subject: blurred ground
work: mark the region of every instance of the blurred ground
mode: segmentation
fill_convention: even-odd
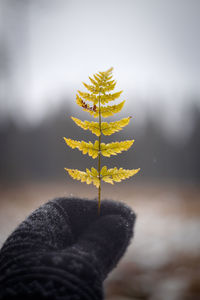
[[[189,185],[154,185],[150,184],[142,185],[131,183],[121,183],[111,187],[106,184],[103,188],[103,198],[111,198],[117,200],[123,201],[132,206],[138,216],[135,231],[135,237],[130,246],[126,254],[118,266],[110,275],[105,283],[106,296],[106,300],[120,300],[139,299],[162,300],[196,300],[200,299],[200,199],[200,189]],[[27,183],[15,185],[0,186],[0,246],[4,242],[6,238],[19,223],[34,209],[43,203],[55,197],[62,196],[75,196],[92,198],[96,197],[96,190],[92,187],[76,183],[61,182],[57,183],[53,182]]]

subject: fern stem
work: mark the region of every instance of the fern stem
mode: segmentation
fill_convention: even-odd
[[[98,161],[98,167],[99,181],[100,185],[99,183],[98,194],[98,215],[100,215],[100,211],[101,197],[101,179],[100,175],[101,167],[101,110],[100,93],[99,94],[99,127],[100,131],[99,140],[99,144]]]

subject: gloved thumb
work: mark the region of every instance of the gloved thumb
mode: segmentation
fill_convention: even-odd
[[[135,220],[135,214],[128,207],[126,217],[118,214],[105,215],[96,220],[96,222],[92,223],[89,227],[79,238],[76,244],[72,247],[76,249],[76,250],[86,254],[90,259],[95,261],[97,268],[100,270],[103,280],[107,275],[117,264],[119,260],[123,255],[133,235],[133,228]]]

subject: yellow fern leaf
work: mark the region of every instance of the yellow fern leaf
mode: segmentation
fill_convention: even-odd
[[[112,73],[110,76],[106,77],[106,81],[104,78],[104,77],[97,73],[98,74],[94,74],[93,76],[95,80],[99,85],[99,86],[102,85],[100,86],[105,86],[106,82],[110,82],[111,85],[111,80],[109,79],[112,79],[113,75],[112,77]]]
[[[120,112],[122,109],[124,105],[125,101],[125,100],[120,103],[119,104],[105,107],[101,107],[101,116],[105,118],[113,115],[116,113]],[[86,109],[83,110],[90,112],[89,113],[95,118],[97,118],[99,115],[99,109],[97,106],[95,111],[91,109],[90,110]]]
[[[105,94],[100,97],[101,104],[103,104],[103,105],[109,102],[109,101],[113,101],[118,98],[120,97],[120,96],[123,91],[121,91],[111,94]]]
[[[91,82],[93,85],[98,87],[99,86],[99,82],[95,80],[89,76],[89,78]]]
[[[86,121],[81,121],[80,119],[73,117],[71,117],[74,122],[80,127],[85,130],[89,130],[94,134],[99,137],[101,133],[105,135],[108,136],[114,133],[119,131],[128,124],[131,117],[125,118],[115,122],[109,122],[111,123],[103,122],[101,124],[101,132],[100,131],[100,127],[98,122],[92,122],[85,120]]]
[[[95,94],[98,94],[100,90],[98,86],[89,85],[83,82],[83,85],[91,92]]]
[[[99,100],[100,98],[100,100],[103,105],[109,102],[109,101],[113,101],[120,97],[120,96],[123,91],[121,91],[111,94],[113,93],[107,94],[102,94],[101,96],[97,95],[92,94],[94,93],[89,94],[91,93],[82,92],[78,90],[79,95],[84,99],[88,101],[90,101],[94,103],[94,104],[98,104]],[[97,87],[97,89],[100,89],[100,87]],[[103,92],[102,90],[101,92]]]
[[[99,72],[100,76],[105,77],[103,78],[108,78],[111,74],[113,70],[113,67],[109,68],[107,71],[101,72]]]
[[[107,82],[105,85],[105,87],[101,88],[101,92],[104,94],[107,92],[111,91],[112,89],[113,91],[116,85],[116,81],[112,82]]]
[[[107,71],[103,72],[107,75],[105,76],[109,76],[110,74],[111,72],[112,74],[113,68],[114,67],[110,67]]]
[[[98,156],[99,150],[99,141],[97,140],[93,143],[89,141],[88,143],[84,141],[78,141],[70,139],[71,138],[68,139],[64,137],[64,139],[67,145],[73,149],[77,148],[78,150],[82,151],[83,154],[87,154],[93,158],[94,159]],[[112,155],[117,155],[117,154],[122,152],[123,151],[127,151],[132,145],[134,141],[135,140],[129,140],[125,141],[119,142],[114,142],[106,144],[105,143],[101,143],[100,147],[101,151],[101,154],[104,156],[109,157]]]
[[[111,80],[112,78],[112,72],[113,68],[111,68],[104,72],[100,72],[93,75],[94,79],[90,77],[89,78],[93,86],[83,83],[86,88],[91,92],[96,94],[99,92],[104,93],[113,90],[116,84],[116,82],[115,80]]]
[[[117,83],[116,82],[116,81],[112,79],[113,80],[109,80],[113,77],[111,76],[109,77],[107,77],[106,80],[103,81],[101,85],[103,86],[101,87],[106,87],[104,88],[109,87],[112,85]]]
[[[101,131],[104,135],[108,136],[113,134],[114,133],[119,131],[123,129],[122,128],[128,125],[131,117],[127,117],[129,118],[125,118],[118,121],[108,123],[106,122],[102,122],[101,127]]]
[[[98,98],[99,96],[95,96],[95,95],[83,92],[82,92],[78,90],[79,95],[84,99],[88,101],[90,101],[94,103],[95,104],[97,104],[99,100],[99,98]],[[82,98],[81,100],[83,101]]]
[[[75,169],[71,169],[65,168],[65,169],[68,173],[73,179],[80,180],[82,182],[87,182],[85,183],[90,184],[92,183],[98,188],[100,184],[99,176],[98,175],[98,171],[94,168],[92,166],[91,170],[87,169],[86,168],[86,172]]]
[[[94,87],[109,87],[115,83],[115,80],[109,80],[112,79],[112,75],[110,76],[102,76],[98,74],[94,74],[93,77],[95,78],[91,78],[89,75],[89,78],[91,82]]]
[[[105,165],[101,170],[100,175],[101,173],[101,179],[106,182],[109,183],[113,184],[115,180],[115,182],[121,182],[121,180],[123,180],[135,175],[136,174],[140,171],[140,168],[136,169],[134,169],[130,170],[121,168],[119,169],[115,168],[107,169],[107,168]]]
[[[95,118],[97,118],[99,115],[99,109],[95,104],[96,102],[97,104],[98,100],[96,96],[95,95],[93,99],[91,96],[91,100],[94,104],[92,107],[91,107],[83,101],[83,99],[78,95],[76,95],[76,102],[79,106],[83,108],[83,110],[88,112]],[[104,107],[101,107],[101,114],[103,118],[108,117],[113,115],[116,113],[120,112],[124,105],[125,101],[125,100],[116,105],[108,106]],[[85,93],[88,95],[91,95],[87,93]],[[80,93],[82,93],[81,91]]]
[[[83,141],[78,141],[70,139],[68,139],[64,137],[64,139],[67,145],[73,149],[77,148],[78,149],[84,154],[88,154],[90,156],[94,159],[98,156],[99,148],[99,142],[96,140],[94,144],[93,143],[89,141],[88,143]]]
[[[101,153],[103,156],[110,157],[112,155],[117,155],[117,154],[122,152],[123,151],[127,151],[132,145],[134,141],[135,140],[125,140],[127,141],[118,142],[114,142],[106,144],[105,143],[101,143]]]
[[[83,108],[83,110],[89,112],[91,115],[91,113],[95,113],[97,112],[97,108],[95,104],[92,106],[90,106],[81,99],[82,98],[77,95],[76,96],[76,102],[79,106]]]
[[[87,121],[81,121],[81,120],[77,118],[71,117],[72,119],[77,125],[85,130],[89,130],[97,136],[100,136],[100,132],[99,123],[97,122],[90,122],[86,120]]]
[[[97,81],[99,85],[101,82],[101,77],[97,74],[99,73],[93,75],[93,76],[96,81],[96,83]]]
[[[77,94],[76,97],[76,103],[81,107],[83,107],[83,100],[81,98],[81,96],[80,98]]]

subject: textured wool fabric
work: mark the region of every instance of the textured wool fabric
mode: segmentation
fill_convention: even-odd
[[[129,207],[121,203],[107,200],[102,201],[100,217],[98,216],[97,209],[97,200],[91,200],[72,198],[59,198],[45,204],[36,210],[12,233],[3,246],[0,252],[0,300],[13,299],[34,299],[91,300],[98,300],[103,299],[103,291],[102,284],[108,273],[115,267],[125,251],[133,234],[133,228],[135,220],[135,215]]]

